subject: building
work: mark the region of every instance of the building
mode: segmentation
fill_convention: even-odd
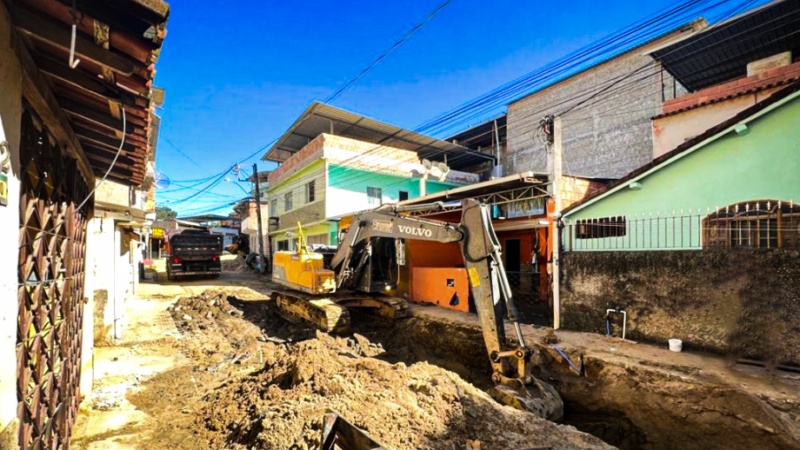
[[[651,51],[650,55],[659,62],[664,71],[685,88],[676,96],[668,96],[670,87],[665,85],[664,101],[659,112],[652,120],[653,158],[658,157],[717,124],[726,120],[766,98],[786,85],[800,78],[800,24],[795,18],[800,11],[800,2],[793,0],[775,1],[710,27],[685,36],[677,41]]]
[[[32,0],[0,3],[0,152],[0,218],[3,252],[0,288],[4,294],[0,324],[5,331],[0,338],[0,445],[25,449],[38,448],[67,449],[79,402],[91,393],[93,325],[97,311],[93,294],[95,277],[87,254],[88,222],[92,220],[93,191],[101,177],[125,187],[142,185],[146,176],[153,67],[166,31],[168,5],[160,1],[121,0],[114,2],[78,2],[75,62],[69,60],[70,37],[74,20],[68,4],[52,0]],[[108,170],[117,152],[117,162]]]
[[[270,149],[264,158],[281,162],[280,166],[269,174],[268,194],[271,218],[270,233],[273,250],[293,249],[296,240],[286,235],[296,230],[298,223],[302,223],[310,244],[336,245],[340,219],[358,211],[374,208],[384,203],[393,203],[477,181],[479,176],[457,170],[495,159],[491,156],[469,150],[456,144],[441,141],[320,103],[313,103],[288,131]],[[420,159],[427,156],[432,162],[425,166]]]
[[[800,198],[800,180],[796,175],[800,165],[797,150],[800,128],[796,125],[800,119],[800,81],[790,85],[635,170],[597,194],[565,210],[563,217],[566,228],[564,245],[567,250],[602,250],[606,251],[664,249],[699,249],[712,246],[780,247],[799,244],[796,214],[800,212],[797,202]]]
[[[493,227],[500,243],[503,262],[515,302],[524,323],[548,325],[552,316],[550,288],[552,271],[554,200],[548,188],[551,184],[548,173],[524,172],[455,188],[400,202],[406,206],[442,201],[446,206],[444,211],[426,211],[409,213],[414,216],[459,224],[461,217],[460,200],[468,198],[475,199],[492,207]],[[407,296],[411,301],[430,303],[463,311],[471,311],[467,278],[459,245],[455,243],[445,244],[406,239],[406,265],[401,268],[399,294]],[[586,179],[565,175],[559,184],[564,206],[577,203],[603,188],[608,180]],[[450,301],[457,292],[461,301],[453,306]]]
[[[800,363],[800,341],[796,326],[800,319],[796,308],[800,261],[800,191],[798,147],[800,137],[800,81],[796,81],[664,154],[564,212],[561,300],[562,324],[566,329],[606,333],[605,312],[608,308],[626,311],[628,338],[665,345],[668,339],[682,339],[684,349],[703,349],[726,355],[732,360],[748,357],[771,365]]]
[[[255,200],[256,196],[256,175],[251,175],[247,180],[252,183],[251,198],[242,201],[236,206],[235,210],[239,215],[241,219],[240,232],[248,236],[248,243],[250,252],[259,252],[260,244],[258,229],[258,206]],[[268,190],[269,185],[268,180],[269,172],[263,171],[257,173],[260,191],[261,214],[263,242],[265,247],[265,254],[269,256],[269,213]]]
[[[513,102],[507,107],[507,149],[503,156],[502,163],[506,174],[528,171],[551,173],[552,163],[545,148],[543,135],[538,132],[540,121],[544,116],[569,112],[562,125],[564,171],[579,176],[594,178],[618,178],[652,159],[653,140],[650,119],[661,111],[665,86],[679,93],[684,89],[648,55],[648,51],[704,28],[706,24],[705,20],[699,19],[649,41]]]

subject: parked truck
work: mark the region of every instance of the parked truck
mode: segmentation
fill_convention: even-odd
[[[194,276],[217,277],[221,274],[221,263],[220,259],[223,249],[223,235],[213,234],[207,231],[186,230],[169,238],[169,253],[166,266],[168,279],[173,281],[182,276]]]

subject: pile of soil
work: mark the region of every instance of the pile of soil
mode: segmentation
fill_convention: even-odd
[[[226,292],[209,290],[198,295],[179,298],[168,310],[172,316],[177,327],[185,335],[197,335],[201,333],[203,338],[183,340],[185,352],[194,357],[214,357],[231,359],[251,354],[258,348],[258,339],[263,339],[263,334],[259,326],[242,319],[243,311],[230,304]]]
[[[228,273],[243,273],[253,271],[247,265],[245,261],[244,257],[237,255],[226,255],[222,257],[221,262],[222,271]]]
[[[469,444],[471,448],[492,449],[513,449],[550,446],[554,449],[612,449],[599,439],[569,427],[546,421],[532,414],[498,404],[486,394],[448,370],[422,362],[407,366],[402,363],[393,364],[373,357],[383,354],[383,349],[359,335],[348,338],[336,338],[318,331],[315,338],[294,344],[267,343],[271,348],[266,352],[263,369],[228,381],[204,398],[198,409],[198,422],[206,431],[212,448],[305,449],[318,447],[321,436],[321,422],[326,411],[333,410],[388,448],[399,449],[463,449]]]

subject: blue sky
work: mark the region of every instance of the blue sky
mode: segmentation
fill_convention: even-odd
[[[386,1],[207,1],[172,0],[168,34],[157,65],[156,85],[166,89],[166,101],[161,110],[162,124],[156,167],[173,180],[197,179],[215,174],[282,134],[312,100],[322,100],[348,79],[354,76],[417,23],[424,19],[442,0]],[[433,117],[672,3],[664,0],[640,1],[626,0],[551,2],[503,0],[454,0],[451,4],[333,103],[337,106],[410,129]],[[224,183],[213,191],[218,196],[203,196],[177,210],[184,211],[214,206],[245,194],[232,183]],[[170,205],[165,200],[182,198],[193,192],[186,190],[158,196],[159,205]],[[259,169],[269,169],[269,163],[259,161]],[[176,150],[173,145],[191,158],[192,162]]]

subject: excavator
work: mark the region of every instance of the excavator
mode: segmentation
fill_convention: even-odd
[[[323,255],[310,250],[300,226],[297,251],[276,251],[273,258],[273,281],[283,287],[273,291],[272,297],[282,315],[291,321],[309,323],[325,332],[345,332],[351,323],[348,308],[362,308],[383,318],[396,319],[409,315],[405,299],[386,295],[397,287],[399,270],[397,265],[405,263],[404,246],[406,239],[459,244],[468,276],[471,294],[478,314],[484,340],[492,368],[492,379],[495,385],[488,393],[498,401],[518,409],[526,410],[552,421],[559,421],[563,415],[563,403],[556,389],[532,376],[535,352],[524,340],[501,256],[499,242],[493,228],[488,207],[471,198],[462,201],[462,218],[459,224],[422,219],[402,214],[417,211],[442,211],[444,203],[403,206],[389,204],[356,214],[348,230],[344,234],[328,268],[324,264]],[[504,305],[514,329],[515,339],[508,341],[502,312]]]

